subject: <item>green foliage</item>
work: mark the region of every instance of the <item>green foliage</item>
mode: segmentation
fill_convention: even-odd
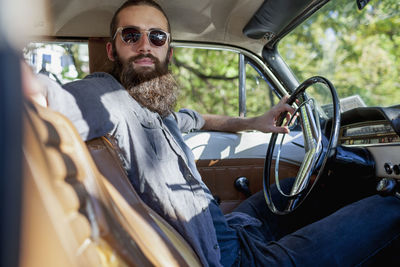
[[[185,48],[174,48],[174,54],[171,69],[179,85],[180,93],[178,101],[177,109],[185,107],[193,109],[201,113],[220,114],[235,116],[239,115],[239,84],[238,72],[239,64],[239,55],[233,52],[227,51]],[[247,65],[246,69],[247,107],[247,116],[260,115],[271,107],[270,91],[266,83],[251,66]]]
[[[251,117],[252,116],[260,115],[267,111],[275,104],[279,101],[278,98],[272,91],[266,82],[257,72],[251,65],[247,64],[246,67],[246,104],[247,116]]]
[[[185,48],[175,48],[174,51],[173,63],[171,67],[173,73],[179,85],[180,92],[177,109],[185,107],[194,109],[201,113],[236,115],[238,114],[238,54],[226,51],[209,50]]]
[[[288,63],[300,81],[315,75],[323,75],[332,81],[341,97],[357,94],[361,96],[367,105],[387,105],[400,104],[400,94],[396,92],[399,85],[398,79],[400,72],[400,65],[398,61],[400,54],[400,20],[399,16],[400,6],[397,0],[373,1],[362,10],[358,12],[354,1],[338,0],[331,2],[319,12],[288,36],[282,40],[279,46],[279,50],[282,56]]]

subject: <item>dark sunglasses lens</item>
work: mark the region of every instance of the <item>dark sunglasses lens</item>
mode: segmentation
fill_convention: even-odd
[[[123,41],[127,43],[135,43],[140,40],[141,34],[139,30],[134,28],[124,28],[121,33]]]
[[[149,40],[156,46],[162,46],[166,43],[167,39],[168,38],[166,33],[162,31],[154,30],[149,33]]]

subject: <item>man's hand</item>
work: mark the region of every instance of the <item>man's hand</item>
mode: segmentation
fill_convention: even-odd
[[[21,69],[22,87],[23,93],[26,98],[37,103],[38,104],[42,106],[47,107],[47,93],[46,89],[37,79],[33,73],[29,66],[25,61],[21,61]]]
[[[284,96],[277,105],[273,107],[268,111],[262,115],[258,117],[254,117],[254,129],[263,132],[289,133],[289,130],[287,124],[289,121],[295,110],[295,109],[286,103],[289,97],[288,96]],[[283,126],[277,126],[277,121],[283,112],[287,112],[286,117],[286,124]]]

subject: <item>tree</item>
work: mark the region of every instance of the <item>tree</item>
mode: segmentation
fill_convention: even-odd
[[[186,48],[175,48],[171,69],[179,85],[180,95],[177,108],[185,107],[194,109],[201,113],[221,114],[237,116],[239,112],[238,107],[239,91],[239,80],[238,73],[239,55],[233,52],[220,50],[213,50]],[[249,64],[246,68],[247,108],[247,115],[252,116],[261,114],[270,108],[271,104],[270,95],[270,89],[268,85]]]
[[[368,105],[391,105],[400,102],[400,94],[395,94],[399,86],[398,79],[400,72],[400,65],[398,61],[400,54],[399,46],[400,42],[399,32],[400,21],[399,16],[400,6],[397,0],[379,1],[372,2],[361,11],[357,11],[354,1],[339,0],[332,1],[283,40],[279,47],[279,51],[289,64],[300,81],[315,75],[323,75],[330,79],[335,86],[340,98],[356,94],[360,95]]]

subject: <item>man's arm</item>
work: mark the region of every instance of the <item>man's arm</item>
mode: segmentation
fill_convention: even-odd
[[[287,122],[294,112],[294,108],[285,103],[289,97],[285,96],[281,100],[278,104],[262,115],[260,116],[248,118],[237,117],[233,117],[221,115],[212,115],[208,114],[202,115],[205,121],[205,123],[201,130],[223,131],[226,132],[237,132],[247,130],[256,130],[268,133],[268,132],[289,133],[289,129],[286,125],[281,127],[276,125],[279,115],[283,112],[288,112],[287,117]]]

